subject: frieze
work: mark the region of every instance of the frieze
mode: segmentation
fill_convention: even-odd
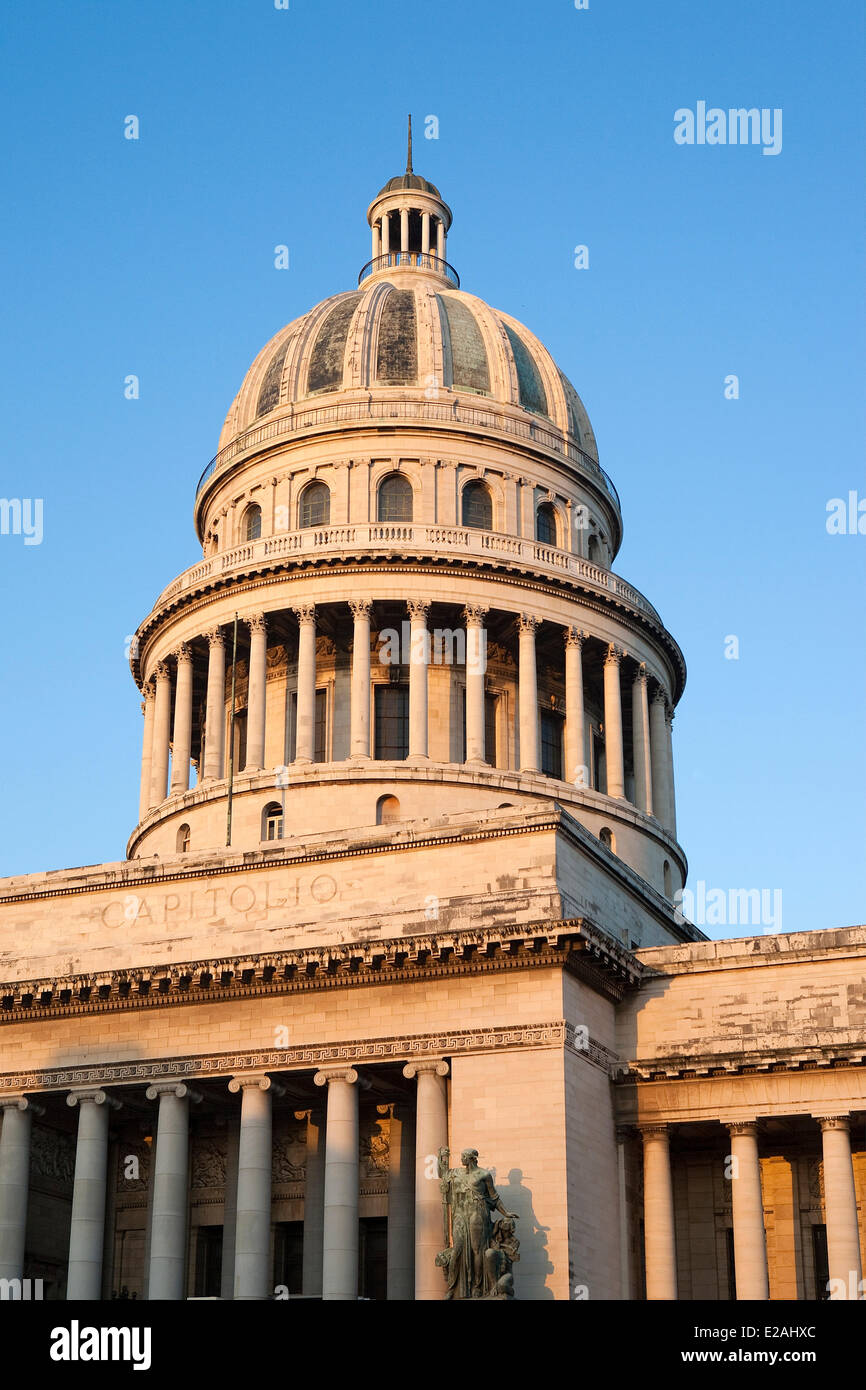
[[[32,1129],[30,1154],[31,1174],[33,1178],[46,1178],[65,1185],[73,1183],[75,1160],[75,1140],[72,1135],[40,1126],[34,1125]]]
[[[193,1145],[192,1168],[190,1184],[192,1188],[223,1188],[226,1180],[227,1148],[227,1140],[211,1137],[199,1137],[194,1140]]]

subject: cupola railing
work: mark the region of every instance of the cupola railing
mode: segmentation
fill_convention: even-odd
[[[380,255],[367,262],[360,272],[358,278],[358,285],[369,276],[382,270],[390,269],[411,268],[430,270],[448,279],[457,288],[461,287],[458,272],[448,262],[432,253],[408,251],[392,251]]]

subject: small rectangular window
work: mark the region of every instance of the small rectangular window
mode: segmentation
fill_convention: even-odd
[[[375,758],[382,760],[403,760],[408,757],[409,733],[409,685],[388,685],[377,685],[375,692]]]
[[[485,694],[485,762],[494,767],[497,767],[497,722],[498,696],[491,694]]]
[[[562,779],[562,754],[563,720],[561,715],[552,710],[542,710],[541,715],[541,770],[545,775]]]

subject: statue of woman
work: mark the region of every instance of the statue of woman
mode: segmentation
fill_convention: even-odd
[[[491,1296],[496,1292],[497,1272],[486,1260],[486,1253],[492,1244],[494,1211],[511,1220],[517,1219],[516,1214],[507,1212],[495,1187],[491,1173],[478,1165],[478,1152],[473,1149],[464,1150],[461,1156],[462,1168],[449,1169],[449,1149],[439,1149],[438,1169],[443,1200],[443,1214],[446,1245],[450,1247],[447,1257],[438,1261],[445,1268],[447,1284],[446,1299],[471,1299]]]

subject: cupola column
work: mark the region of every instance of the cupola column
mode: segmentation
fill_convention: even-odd
[[[372,223],[372,257],[374,261],[381,255],[381,237],[380,224],[377,220]]]
[[[446,245],[445,238],[445,228],[443,220],[437,217],[436,231],[437,229],[437,255],[440,260],[445,260],[445,249]]]
[[[155,669],[155,682],[156,686],[152,753],[151,806],[157,806],[165,800],[167,792],[171,719],[171,674],[167,663],[159,662]]]
[[[610,643],[604,663],[604,699],[605,757],[607,776],[607,794],[612,797],[624,798],[624,760],[620,676],[620,666],[623,652]]]
[[[653,813],[653,795],[650,748],[650,735],[646,667],[642,662],[638,668],[632,684],[632,726],[634,761],[635,791],[636,804],[639,810],[648,814]]]
[[[383,213],[381,221],[381,245],[382,255],[388,255],[390,252],[390,225],[388,213]]]
[[[204,778],[208,780],[220,779],[223,775],[225,725],[225,644],[222,630],[218,628],[207,634],[209,649],[208,682],[207,681]]]
[[[370,743],[370,630],[371,601],[367,600],[350,601],[354,621],[350,697],[350,757],[369,759],[371,754]]]
[[[410,679],[409,702],[409,758],[428,759],[428,673],[430,650],[430,639],[426,621],[430,604],[423,600],[408,600],[410,618]]]
[[[850,1143],[850,1118],[846,1115],[819,1117],[822,1133],[828,1262],[831,1296],[836,1300],[861,1298],[860,1283],[862,1276],[856,1195]]]
[[[316,639],[316,620],[315,605],[307,604],[294,609],[299,625],[299,635],[297,677],[296,736],[295,762],[313,763],[315,752]]]
[[[151,805],[152,756],[155,700],[153,681],[148,681],[143,688],[144,699],[142,704],[144,719],[140,789],[139,822],[143,821]]]
[[[176,677],[173,737],[173,751],[171,771],[171,795],[180,794],[188,790],[191,752],[193,674],[192,652],[190,646],[184,642],[176,652]]]
[[[653,813],[666,829],[670,829],[669,800],[669,790],[667,776],[668,750],[666,719],[666,696],[660,686],[655,692],[650,705],[650,728],[651,775],[653,807]]]
[[[566,713],[565,728],[566,780],[579,787],[589,787],[589,777],[586,746],[582,656],[584,634],[576,628],[566,628],[565,633],[565,691]]]
[[[422,253],[429,254],[430,250],[431,232],[431,216],[430,212],[422,212]]]
[[[672,728],[674,717],[673,707],[668,707],[665,723],[665,747],[668,800],[668,817],[667,826],[671,835],[676,839],[676,812],[672,734]]]
[[[519,620],[519,663],[518,686],[520,749],[520,770],[538,771],[538,705],[535,631],[539,621],[534,615],[521,614]]]
[[[484,607],[472,605],[464,608],[464,618],[466,629],[466,761],[483,763],[485,759],[485,712],[484,708],[486,653],[486,634],[483,621],[488,610]]]
[[[400,209],[400,220],[401,252],[405,254],[409,249],[409,209],[404,207]]]
[[[251,616],[248,620],[250,639],[247,732],[247,742],[245,770],[258,770],[265,766],[267,645],[267,627],[265,617],[259,613]]]

